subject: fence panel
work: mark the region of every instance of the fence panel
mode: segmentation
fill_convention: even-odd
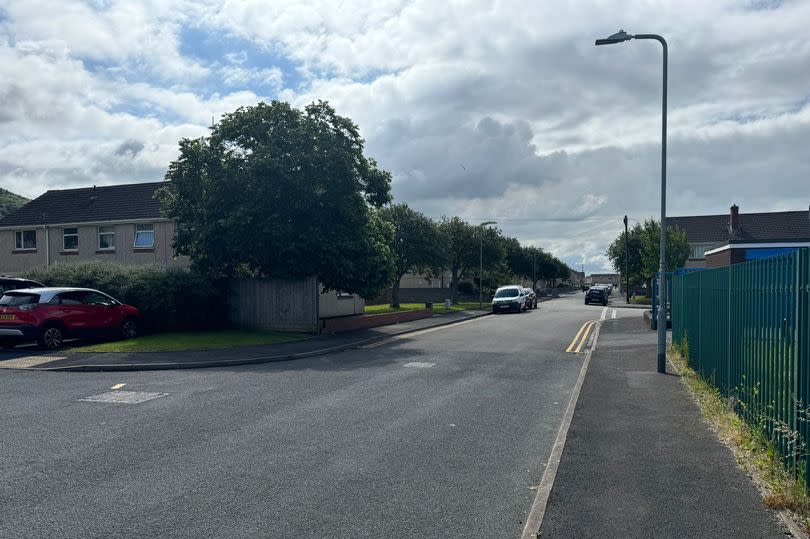
[[[318,327],[318,288],[316,278],[312,277],[281,279],[240,279],[232,281],[230,285],[230,321],[236,327],[246,329],[257,329],[316,332]]]
[[[810,353],[810,249],[803,249],[796,252],[722,268],[711,269],[685,275],[676,275],[673,280],[673,337],[675,341],[688,340],[690,366],[707,381],[719,389],[723,395],[734,398],[738,412],[749,424],[764,431],[776,445],[791,467],[807,466],[808,412]]]

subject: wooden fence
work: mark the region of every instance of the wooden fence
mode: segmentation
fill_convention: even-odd
[[[235,327],[242,329],[255,329],[317,332],[319,323],[318,304],[318,286],[316,278],[314,276],[294,279],[241,279],[232,281],[230,285],[229,312],[230,323]]]

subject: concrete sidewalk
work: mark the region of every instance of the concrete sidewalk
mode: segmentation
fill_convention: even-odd
[[[656,334],[645,328],[640,316],[605,321],[584,382],[541,527],[541,537],[785,537],[788,533],[774,512],[765,508],[755,487],[738,467],[730,450],[719,442],[702,419],[699,410],[676,374],[656,374]]]
[[[0,369],[50,370],[61,371],[120,371],[220,367],[292,360],[346,350],[416,331],[457,323],[492,314],[487,311],[461,311],[418,320],[374,328],[332,335],[321,335],[302,341],[256,346],[246,346],[222,349],[163,352],[101,353],[72,352],[64,350],[45,354],[35,350],[0,351]]]

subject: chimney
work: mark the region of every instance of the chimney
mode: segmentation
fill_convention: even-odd
[[[731,215],[730,223],[730,230],[732,234],[738,231],[740,227],[739,220],[739,209],[736,204],[731,206],[730,211],[730,217]]]

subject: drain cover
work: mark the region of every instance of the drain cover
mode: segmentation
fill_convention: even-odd
[[[111,391],[100,394],[86,397],[79,399],[79,401],[88,402],[122,404],[136,404],[144,402],[167,395],[166,393],[141,392],[127,391]]]

